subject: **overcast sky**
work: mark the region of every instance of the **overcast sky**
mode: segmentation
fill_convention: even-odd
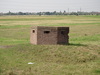
[[[10,11],[13,12],[17,12],[21,11],[24,12],[32,12],[47,11],[64,11],[65,9],[67,12],[69,7],[69,11],[76,11],[74,12],[82,10],[80,11],[99,11],[100,13],[100,0],[0,0],[0,12],[6,12]]]

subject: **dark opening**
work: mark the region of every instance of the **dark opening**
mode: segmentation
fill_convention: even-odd
[[[66,31],[61,31],[61,35],[62,33],[64,36],[65,32]]]
[[[35,33],[35,30],[31,31],[34,33]]]
[[[45,35],[46,34],[50,33],[50,31],[44,31]]]

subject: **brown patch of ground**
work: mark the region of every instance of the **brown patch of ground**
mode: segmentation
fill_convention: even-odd
[[[9,48],[13,46],[11,46],[0,46],[0,48]]]

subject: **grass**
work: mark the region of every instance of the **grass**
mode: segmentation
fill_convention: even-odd
[[[0,16],[0,75],[99,75],[100,73],[100,16],[33,16],[29,15],[31,16]],[[40,26],[69,26],[70,28],[70,32],[69,37],[70,35],[70,40],[69,38],[70,44],[68,45],[31,45],[29,40],[30,36],[30,27],[35,25],[36,26],[42,25]],[[29,66],[28,62],[32,62],[35,64],[30,65]]]
[[[32,27],[29,25],[13,25],[15,26],[11,25],[13,26],[5,25],[0,25],[0,28],[3,29],[8,29],[12,28],[10,29],[15,28],[19,28],[28,27]]]

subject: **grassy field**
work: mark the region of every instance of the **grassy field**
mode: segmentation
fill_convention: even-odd
[[[35,16],[29,15],[31,16],[0,16],[0,75],[100,75],[100,16],[93,15],[93,16],[51,16]],[[30,38],[30,27],[32,26],[66,26],[70,27],[69,40],[70,44],[68,45],[31,45],[29,40]],[[28,64],[28,62],[31,62],[35,64]]]

